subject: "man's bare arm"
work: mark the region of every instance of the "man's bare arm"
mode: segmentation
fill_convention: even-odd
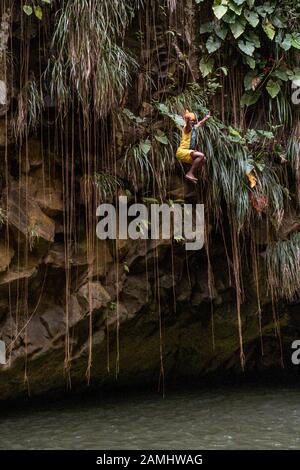
[[[202,120],[198,122],[195,126],[196,129],[202,126],[211,116],[211,115],[209,112]]]

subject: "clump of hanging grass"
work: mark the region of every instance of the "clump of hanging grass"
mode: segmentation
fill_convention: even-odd
[[[193,84],[189,84],[185,90],[177,95],[171,97],[166,100],[165,104],[169,110],[173,113],[177,113],[182,115],[186,109],[190,110],[203,115],[207,113],[207,108],[206,110],[207,102],[207,96],[204,91],[202,87],[196,83],[191,83]]]
[[[273,119],[275,114],[277,118],[277,122],[285,126],[291,125],[293,120],[292,115],[292,111],[291,100],[287,88],[286,84],[284,92],[282,90],[274,100],[269,97],[268,102],[268,118],[271,123]]]
[[[48,66],[51,77],[52,92],[61,104],[66,105],[70,98],[70,89],[75,89],[78,100],[83,104],[83,109],[87,111],[92,100],[95,112],[100,116],[106,115],[112,107],[120,102],[126,88],[130,82],[130,69],[138,66],[136,61],[121,47],[120,43],[124,37],[125,31],[134,15],[134,10],[141,5],[143,1],[123,0],[75,0],[71,2],[63,2],[62,7],[57,14],[57,22],[53,37],[52,46],[57,51]]]
[[[12,120],[12,127],[15,137],[20,137],[24,136],[30,132],[31,130],[35,131],[40,123],[40,119],[41,113],[44,108],[44,103],[43,92],[39,88],[38,84],[34,78],[33,78],[27,82],[20,92],[18,96],[18,105],[17,112],[14,116]]]
[[[168,8],[169,8],[171,13],[174,11],[175,11],[177,4],[177,0],[167,0]]]
[[[284,189],[280,183],[278,175],[276,171],[269,165],[259,176],[259,181],[262,189],[262,193],[266,195],[268,199],[269,203],[269,211],[268,211],[271,223],[273,224],[276,229],[279,229],[283,218],[284,212],[284,200],[285,198]]]
[[[150,182],[154,177],[154,169],[152,160],[151,155],[151,143],[149,139],[145,139],[133,145],[130,145],[126,150],[123,162],[123,168],[128,179],[132,183],[133,187],[136,192],[142,187],[147,190],[149,186]]]
[[[127,148],[124,156],[123,165],[127,179],[131,182],[136,193],[142,188],[147,191],[152,181],[157,188],[159,197],[164,198],[166,192],[167,182],[174,167],[175,161],[173,147],[169,139],[164,133],[154,135],[150,138],[141,141]]]
[[[272,243],[266,248],[266,259],[267,279],[268,285],[277,298],[285,298],[291,301],[299,298],[300,294],[300,233],[296,233],[291,236],[289,240]]]
[[[235,218],[236,227],[239,233],[243,228],[249,228],[251,221],[255,215],[249,199],[249,189],[246,179],[246,172],[253,157],[242,136],[235,140],[228,133],[226,126],[214,116],[209,120],[197,131],[197,147],[207,156],[207,172],[209,176],[206,186],[206,202],[216,219],[220,217],[222,200],[225,200],[227,207]],[[207,113],[206,100],[203,90],[197,85],[192,85],[179,95],[171,98],[164,104],[156,105],[161,114],[173,121],[177,128],[182,128],[184,122],[181,117],[185,109],[189,108],[197,113],[200,119]],[[266,158],[263,171],[259,172],[258,179],[260,192],[268,198],[268,209],[267,214],[275,228],[279,228],[284,212],[284,191],[276,171]],[[178,142],[180,137],[176,132]]]
[[[288,142],[287,151],[287,157],[293,169],[297,170],[300,166],[300,138],[295,135],[291,136]]]
[[[300,136],[299,138],[300,133],[300,129],[296,129],[294,135],[291,136],[288,142],[288,145],[287,158],[290,163],[295,175],[296,181],[296,189],[298,202],[300,205]]]
[[[93,175],[84,175],[81,179],[80,183],[81,197],[84,202],[91,201],[95,200],[97,204],[107,201],[115,196],[118,190],[118,189],[122,189],[123,185],[120,179],[113,175],[103,171],[94,173]]]

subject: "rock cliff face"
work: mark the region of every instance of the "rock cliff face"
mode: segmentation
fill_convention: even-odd
[[[6,195],[7,215],[9,230],[9,245],[1,244],[0,300],[1,338],[8,347],[8,364],[0,367],[0,396],[2,400],[57,391],[62,392],[70,385],[75,389],[87,385],[87,375],[91,384],[108,387],[165,383],[167,385],[177,380],[203,380],[207,377],[221,378],[227,375],[243,376],[240,364],[236,311],[235,290],[230,281],[231,272],[222,243],[217,239],[213,241],[210,259],[214,280],[212,293],[208,281],[208,267],[205,249],[198,252],[186,252],[184,246],[164,240],[152,241],[95,241],[92,253],[87,254],[87,243],[85,239],[68,249],[68,276],[66,276],[66,252],[64,242],[60,241],[62,205],[60,179],[42,181],[41,163],[37,156],[37,148],[32,144],[32,154],[28,160],[35,163],[26,169],[26,182],[12,180]],[[256,290],[251,275],[246,269],[244,277],[245,300],[242,306],[243,331],[246,356],[246,373],[253,373],[263,376],[269,370],[283,377],[291,367],[291,342],[300,336],[299,305],[282,303],[276,306],[276,314],[280,323],[280,336],[276,337],[271,299],[265,291],[261,291],[262,325],[260,334]],[[170,194],[183,197],[188,194],[191,201],[195,198],[194,190],[175,175],[170,183]],[[262,287],[265,274],[262,269],[258,276]],[[66,282],[69,294],[66,305]]]
[[[136,167],[125,174],[123,162],[126,149],[141,142],[148,145],[149,139],[156,150],[160,139],[172,158],[171,166],[152,193],[161,191],[168,201],[208,202],[205,193],[184,181],[182,168],[174,166],[176,144],[161,131],[165,123],[159,112],[154,123],[154,102],[183,92],[188,82],[199,79],[199,51],[196,47],[197,17],[194,2],[188,0],[181,2],[166,1],[164,8],[149,0],[146,15],[140,15],[141,32],[131,31],[122,39],[141,61],[133,88],[125,87],[117,106],[129,112],[129,121],[122,117],[122,124],[115,125],[116,116],[94,116],[92,103],[88,110],[76,102],[65,116],[62,103],[53,103],[50,93],[51,83],[42,84],[42,106],[36,92],[29,94],[28,87],[32,86],[34,73],[42,81],[51,50],[45,27],[45,44],[40,48],[40,26],[36,19],[26,22],[17,8],[12,12],[1,6],[0,83],[0,338],[7,346],[7,365],[0,365],[0,401],[55,392],[63,394],[70,386],[74,390],[85,388],[88,384],[111,389],[128,386],[164,387],[175,382],[195,381],[252,375],[264,377],[269,374],[283,378],[296,376],[298,368],[291,363],[291,342],[300,338],[299,302],[276,301],[267,288],[264,258],[267,244],[272,234],[263,215],[255,235],[258,271],[253,276],[253,266],[249,263],[250,241],[246,237],[240,251],[243,268],[240,297],[243,340],[246,361],[244,372],[241,367],[234,257],[229,217],[224,206],[224,227],[217,231],[208,217],[206,223],[210,243],[198,252],[187,252],[180,242],[164,240],[131,240],[99,241],[96,236],[96,211],[91,178],[100,161],[101,174],[110,172],[118,181],[126,177],[132,198],[151,195],[151,180],[147,185]],[[285,214],[277,239],[286,240],[290,234],[299,231],[299,217],[293,205]],[[18,60],[14,70],[10,68],[9,54],[5,55],[10,39]],[[106,199],[126,193],[117,183]],[[158,159],[156,174],[163,173]],[[100,185],[100,192],[103,200],[104,184]]]

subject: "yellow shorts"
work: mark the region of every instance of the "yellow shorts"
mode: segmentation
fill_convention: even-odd
[[[186,149],[179,147],[176,153],[176,157],[181,161],[184,163],[190,163],[190,165],[193,161],[191,157],[191,155],[194,151],[195,150]]]

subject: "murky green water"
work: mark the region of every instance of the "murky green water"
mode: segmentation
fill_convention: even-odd
[[[205,449],[300,449],[300,388],[252,389],[237,389],[225,390],[182,392],[168,395],[164,400],[156,395],[147,396],[107,399],[99,401],[54,405],[28,409],[23,411],[17,410],[2,414],[0,449]]]

